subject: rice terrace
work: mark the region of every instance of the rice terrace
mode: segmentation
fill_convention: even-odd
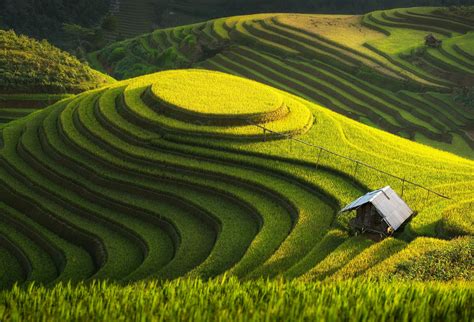
[[[0,4],[0,321],[437,321],[473,321],[474,290],[474,1],[413,1],[385,0],[356,4],[350,1],[226,1],[136,0],[20,1],[6,0]]]

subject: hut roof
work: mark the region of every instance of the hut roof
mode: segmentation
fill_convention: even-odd
[[[370,202],[377,210],[377,211],[392,228],[396,230],[414,213],[409,207],[390,186],[388,186],[381,189],[370,192],[352,202],[340,211],[341,213],[356,209]]]

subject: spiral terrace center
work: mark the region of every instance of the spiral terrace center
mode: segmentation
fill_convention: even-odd
[[[173,71],[160,73],[152,87],[152,92],[156,99],[167,105],[184,110],[190,113],[221,117],[263,115],[274,112],[280,109],[283,104],[282,97],[276,92],[267,86],[248,80],[234,76],[206,71],[190,70],[192,71]]]

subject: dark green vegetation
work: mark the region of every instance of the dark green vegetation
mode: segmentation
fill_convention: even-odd
[[[5,123],[52,104],[72,94],[77,93],[102,86],[113,81],[111,77],[96,71],[81,62],[71,55],[53,46],[46,41],[40,42],[25,36],[19,36],[15,32],[0,30],[0,124]]]
[[[159,17],[162,13],[162,5],[171,1],[167,0],[157,0],[153,1],[143,0],[119,0],[111,9],[111,15],[116,18],[117,26],[115,32],[108,33],[107,37],[111,40],[128,38],[147,33],[157,28]]]
[[[0,125],[6,123],[7,123],[25,116],[39,109],[49,106],[62,99],[72,96],[72,94],[0,94]]]
[[[51,289],[34,286],[24,290],[16,287],[12,290],[0,293],[0,319],[17,321],[24,320],[37,320],[39,316],[55,321],[74,320],[100,321],[122,320],[125,316],[129,320],[153,320],[158,318],[167,321],[260,321],[264,320],[305,321],[309,320],[329,321],[446,321],[467,322],[472,321],[473,315],[469,308],[473,301],[472,286],[461,283],[448,284],[436,283],[413,283],[409,285],[402,283],[377,283],[357,280],[348,282],[324,283],[311,283],[257,280],[250,282],[240,282],[234,278],[224,278],[205,282],[198,280],[178,280],[164,283],[150,282],[143,282],[127,286],[123,286],[106,283],[74,286],[61,284]]]
[[[40,42],[28,37],[19,35],[12,31],[6,31],[0,30],[0,64],[1,68],[0,85],[0,94],[35,93],[76,93],[95,88],[110,82],[110,77],[102,74],[94,70],[83,64],[73,56],[53,46],[46,41]]]
[[[193,1],[185,0],[155,0],[151,2],[142,1],[122,0],[121,3],[125,3],[124,7],[128,7],[127,3],[135,2],[137,5],[133,7],[129,15],[132,19],[131,21],[136,22],[141,25],[148,20],[133,19],[134,13],[141,10],[149,9],[153,6],[155,7],[154,18],[153,22],[163,28],[193,23],[220,17],[225,17],[239,15],[261,13],[274,13],[278,12],[307,13],[352,14],[361,14],[376,10],[396,8],[401,7],[424,6],[451,6],[462,9],[462,5],[470,5],[474,4],[474,0],[377,0],[373,1],[327,0],[294,0],[290,1],[276,0],[197,0]],[[131,26],[132,31],[125,31],[135,36],[140,33],[133,33],[134,26]],[[151,26],[151,22],[147,24],[148,28]],[[148,17],[150,10],[145,16]],[[137,27],[138,31],[141,27]]]
[[[62,28],[64,23],[71,24],[77,24],[86,27],[95,27],[104,15],[108,12],[110,0],[43,0],[39,1],[31,0],[4,0],[0,2],[0,29],[12,29],[20,34],[24,34],[39,39],[47,39],[51,42],[57,45],[64,45],[67,38]]]
[[[375,10],[411,6],[466,5],[473,4],[473,0],[384,0],[356,2],[347,0],[332,1],[328,0],[317,1],[305,0],[284,1],[278,0],[199,0],[195,1],[181,0],[79,0],[75,1],[63,0],[2,0],[0,4],[0,29],[13,29],[19,33],[39,39],[47,39],[55,45],[73,50],[77,44],[71,35],[63,30],[63,24],[72,24],[91,29],[99,27],[105,21],[108,14],[114,15],[117,19],[119,29],[109,33],[105,29],[97,32],[95,42],[101,43],[104,30],[106,38],[110,40],[142,34],[157,26],[166,27],[186,24],[220,17],[263,12],[340,13],[359,14]]]
[[[314,12],[323,13],[350,13],[348,14],[364,13],[376,10],[412,6],[454,6],[474,4],[473,0],[416,0],[412,1],[402,0],[386,0],[366,1],[358,2],[346,0],[336,0],[338,1],[324,0],[315,1],[307,0],[294,0],[292,1],[274,0],[198,0],[194,1],[180,0],[173,0],[169,1],[162,1],[163,7],[167,6],[173,10],[185,12],[191,15],[200,15],[206,17],[213,15],[224,16],[262,12],[293,12],[310,13]]]
[[[474,86],[474,59],[471,55],[474,24],[471,16],[460,15],[458,11],[445,11],[438,8],[417,8],[374,12],[363,16],[259,15],[220,19],[188,26],[161,30],[136,38],[114,44],[90,56],[91,63],[121,79],[165,69],[196,67],[218,70],[244,76],[282,89],[321,104],[349,117],[401,136],[468,157],[474,157],[474,110],[469,107],[469,99],[456,94]],[[444,42],[440,49],[426,47],[423,37],[432,32]]]

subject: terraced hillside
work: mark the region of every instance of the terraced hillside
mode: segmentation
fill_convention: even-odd
[[[286,276],[310,280],[335,279],[359,276],[396,277],[410,279],[472,280],[472,203],[474,199],[474,162],[409,141],[361,124],[301,98],[249,80],[213,71],[188,70],[162,72],[119,82],[69,98],[0,128],[0,285],[5,288],[15,281],[20,283],[34,281],[46,283],[71,280],[109,279],[119,281],[134,281],[149,277],[170,279],[178,277],[214,277],[225,273],[243,278]],[[368,190],[389,184],[398,191],[418,213],[401,233],[380,243],[347,234],[347,217],[335,216],[341,207]],[[417,182],[451,198],[441,198],[408,182]],[[278,133],[320,146],[313,148],[293,140],[282,138]],[[367,167],[367,163],[385,170],[384,174]],[[407,178],[406,183],[392,177],[388,173]],[[333,153],[358,159],[356,163]]]
[[[156,17],[155,8],[155,3],[165,2],[167,1],[159,0],[111,0],[111,8],[110,13],[117,18],[117,30],[108,34],[108,38],[112,40],[116,39],[118,37],[122,39],[131,37],[150,32],[155,24]]]
[[[73,94],[102,86],[114,80],[109,76],[95,71],[69,54],[51,45],[45,40],[40,42],[28,37],[16,34],[12,31],[6,31],[0,30],[0,124],[16,119],[40,108],[45,107],[64,98],[70,96],[66,93]]]
[[[166,69],[196,67],[222,71],[246,77],[271,85],[322,105],[351,118],[406,138],[472,158],[474,154],[474,110],[455,94],[458,88],[474,88],[474,63],[471,46],[474,23],[468,18],[446,13],[438,8],[412,8],[380,11],[361,16],[341,16],[270,14],[225,18],[188,26],[161,30],[109,46],[91,56],[98,66],[105,69],[115,77],[122,79]],[[428,48],[424,43],[425,36],[431,33],[443,41],[441,48]]]
[[[65,98],[72,96],[72,94],[0,94],[0,125],[4,124],[25,116],[37,110],[48,106]]]

